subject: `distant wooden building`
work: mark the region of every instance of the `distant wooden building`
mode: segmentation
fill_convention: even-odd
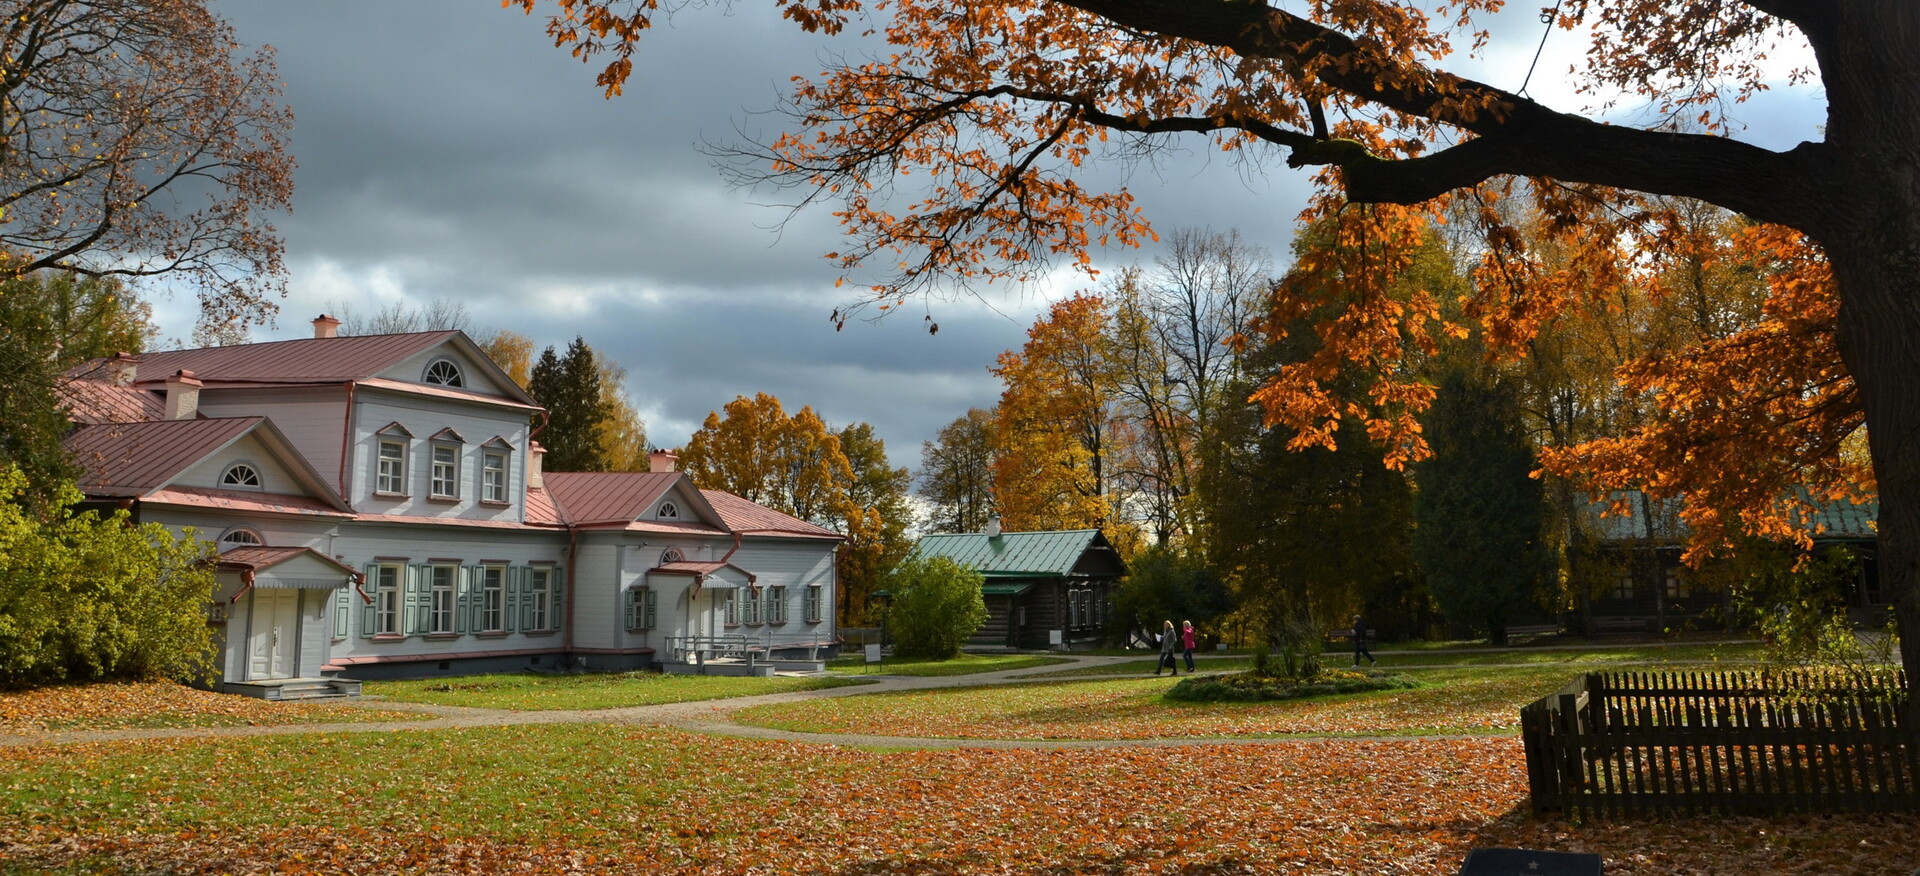
[[[1041,649],[1052,644],[1056,630],[1064,644],[1097,641],[1109,614],[1117,581],[1128,573],[1124,563],[1099,529],[1001,533],[995,525],[985,532],[923,536],[914,552],[918,557],[944,557],[984,575],[982,595],[990,617],[969,643]]]
[[[1679,517],[1681,503],[1678,499],[1650,502],[1635,491],[1610,498],[1624,498],[1629,515],[1602,516],[1612,501],[1589,504],[1583,523],[1595,549],[1575,561],[1586,565],[1585,576],[1597,585],[1589,592],[1588,625],[1589,632],[1654,632],[1684,624],[1713,627],[1723,621],[1729,595],[1723,588],[1701,585],[1703,574],[1680,561],[1691,531]],[[1844,546],[1858,560],[1846,592],[1848,610],[1861,613],[1888,605],[1877,571],[1877,503],[1809,501],[1812,511],[1800,522],[1814,542],[1815,551]]]

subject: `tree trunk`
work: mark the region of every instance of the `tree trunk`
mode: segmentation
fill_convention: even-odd
[[[1912,695],[1920,674],[1920,514],[1920,61],[1913,48],[1920,43],[1920,13],[1909,3],[1880,2],[1833,8],[1833,29],[1813,39],[1829,97],[1829,142],[1832,146],[1831,193],[1821,201],[1828,211],[1816,236],[1828,253],[1840,291],[1839,347],[1864,406],[1879,499],[1878,531],[1880,572],[1894,607],[1907,681],[1909,726],[1920,727],[1920,698]]]

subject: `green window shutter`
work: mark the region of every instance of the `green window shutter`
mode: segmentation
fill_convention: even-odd
[[[428,596],[430,588],[429,568],[423,565],[413,565],[408,568],[405,604],[406,611],[405,615],[406,623],[404,632],[410,635],[424,633],[429,627],[429,618],[430,602]]]
[[[461,566],[455,581],[454,632],[464,635],[472,630],[469,622],[473,597],[479,574],[479,566]]]
[[[349,620],[348,613],[350,609],[351,584],[337,590],[334,602],[334,638],[345,638],[349,633]]]
[[[373,587],[372,593],[375,597],[375,601],[370,603],[362,601],[360,606],[362,622],[361,627],[361,636],[366,637],[375,636],[376,630],[378,599],[379,565],[370,563],[365,569],[366,582],[365,586]]]
[[[520,600],[518,604],[519,619],[518,620],[522,632],[533,632],[532,616],[535,593],[532,587],[533,579],[532,571],[530,568],[522,583]]]
[[[547,617],[549,629],[558,630],[562,628],[562,612],[564,604],[564,576],[560,567],[554,567],[550,572],[550,587],[551,601]]]
[[[644,601],[643,609],[643,628],[650,630],[656,628],[657,612],[657,593],[650,588],[643,592]]]
[[[641,617],[636,610],[637,601],[642,597],[643,591],[631,587],[623,591],[623,611],[626,630],[631,631],[642,628]]]
[[[515,566],[509,569],[505,584],[505,594],[503,600],[503,616],[502,621],[504,630],[511,632],[518,630],[518,608],[523,580],[526,576],[526,567]]]

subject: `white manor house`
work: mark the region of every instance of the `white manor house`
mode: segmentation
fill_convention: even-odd
[[[128,508],[133,517],[217,541],[219,587],[208,617],[221,628],[220,688],[275,699],[357,692],[357,679],[431,676],[520,669],[626,669],[768,674],[780,659],[812,663],[834,642],[836,533],[726,493],[697,489],[666,453],[655,453],[652,473],[543,473],[538,435],[544,411],[461,331],[340,337],[336,320],[321,316],[310,339],[116,356],[67,374],[65,390],[76,427],[65,442],[85,471],[80,484],[90,503]]]

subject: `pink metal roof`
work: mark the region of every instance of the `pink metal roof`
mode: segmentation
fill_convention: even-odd
[[[448,339],[458,332],[439,331],[417,333],[317,338],[145,353],[139,362],[139,383],[157,383],[182,369],[193,371],[206,385],[235,383],[338,383],[368,379],[387,368]]]
[[[263,570],[300,556],[309,554],[314,558],[349,575],[355,574],[356,570],[342,564],[333,558],[307,547],[239,546],[223,551],[217,558],[218,566],[224,569],[242,569]]]
[[[621,528],[629,532],[674,535],[726,535],[729,531],[717,526],[698,521],[668,521],[641,519],[626,524]]]
[[[702,494],[719,515],[729,531],[747,534],[840,539],[844,537],[826,529],[726,492],[702,489]]]
[[[118,386],[97,379],[69,378],[59,381],[59,393],[68,407],[70,417],[76,424],[125,423],[160,419],[164,413],[163,399],[158,394],[128,386]]]
[[[625,472],[569,473],[565,472],[543,473],[545,488],[562,511],[566,520],[575,525],[618,523],[625,524],[637,520],[682,476],[677,473]]]
[[[526,493],[523,515],[525,523],[529,525],[557,527],[564,526],[566,522],[559,509],[554,503],[550,494],[543,488],[529,488]]]
[[[177,486],[158,489],[145,493],[141,498],[144,503],[193,507],[247,513],[281,514],[349,518],[351,514],[325,500],[280,494]]]
[[[84,471],[78,484],[84,492],[94,495],[139,496],[165,485],[190,466],[242,436],[264,420],[260,416],[90,425],[78,428],[63,441]]]

